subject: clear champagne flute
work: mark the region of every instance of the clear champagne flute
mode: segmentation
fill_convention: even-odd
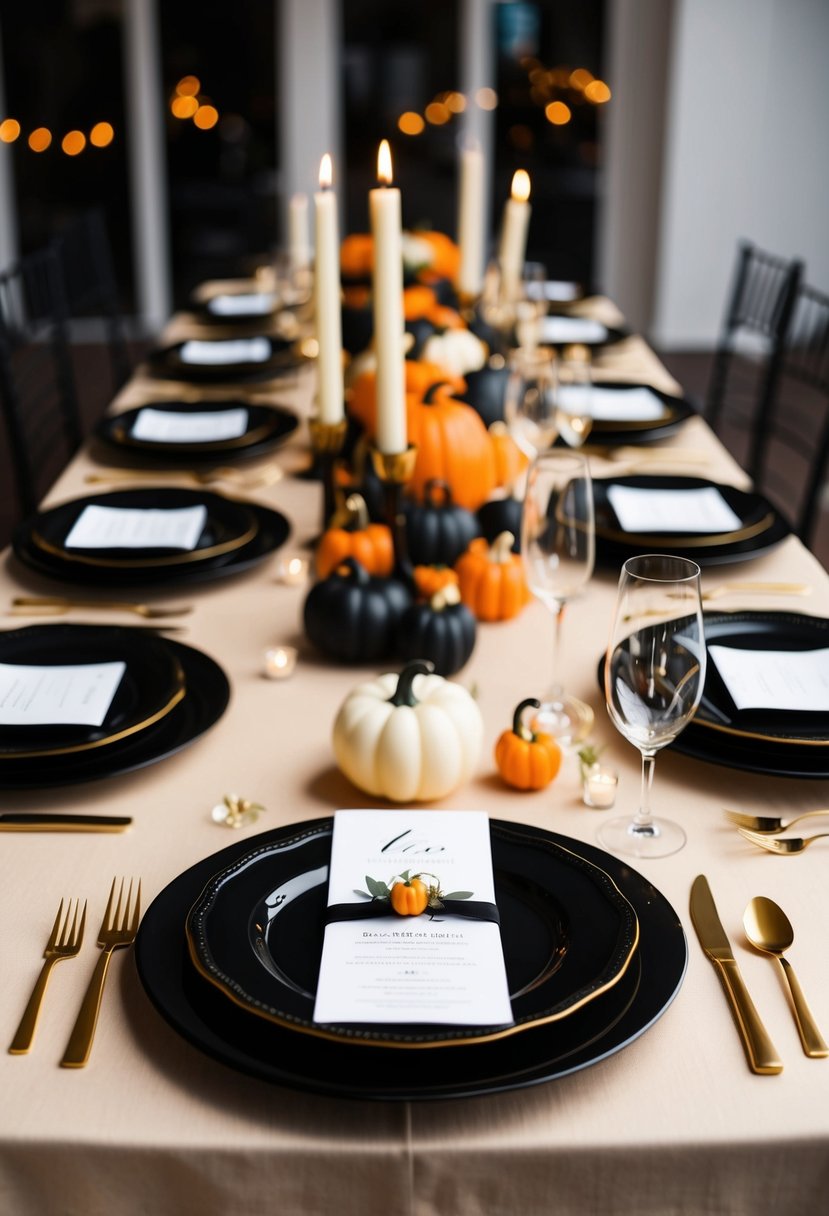
[[[538,454],[530,466],[522,512],[521,551],[527,583],[533,594],[548,608],[554,618],[553,684],[536,717],[540,727],[563,744],[575,743],[587,736],[593,721],[593,713],[589,706],[564,691],[559,678],[562,621],[565,604],[583,589],[593,573],[595,553],[595,528],[592,486],[587,459],[579,454],[557,449]]]
[[[641,804],[634,818],[619,817],[604,824],[597,835],[601,844],[614,851],[638,857],[664,857],[682,848],[686,838],[683,829],[673,821],[652,817],[650,803],[656,752],[673,741],[689,722],[699,705],[704,685],[706,663],[699,565],[681,557],[649,554],[628,559],[622,567],[612,629],[605,662],[605,696],[609,714],[617,730],[640,751],[642,758]]]
[[[510,432],[517,445],[530,459],[553,444],[558,435],[556,396],[556,362],[554,352],[547,348],[530,348],[518,347],[510,353],[508,364],[509,371],[504,400],[504,418]]]

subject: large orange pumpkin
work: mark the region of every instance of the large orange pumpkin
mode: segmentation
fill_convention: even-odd
[[[448,384],[451,392],[462,392],[466,386],[463,378],[449,375],[439,366],[422,361],[405,360],[405,388],[407,395],[417,399],[422,398],[431,387],[437,384]],[[349,387],[348,411],[364,428],[370,437],[374,437],[376,422],[376,374],[373,370],[360,373]],[[411,413],[411,405],[406,412]]]
[[[407,398],[408,430],[409,442],[417,446],[415,470],[408,488],[420,498],[428,481],[438,479],[449,484],[455,504],[476,511],[489,497],[495,485],[495,463],[491,441],[482,420],[472,407],[452,397],[450,385],[432,387],[423,398]]]
[[[345,237],[341,244],[340,253],[341,273],[345,279],[364,279],[370,277],[373,265],[373,239],[370,234],[362,233],[355,233]]]

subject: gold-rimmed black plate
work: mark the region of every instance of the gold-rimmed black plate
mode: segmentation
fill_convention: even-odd
[[[149,370],[156,375],[197,382],[227,383],[237,381],[258,381],[283,375],[303,365],[307,360],[298,342],[267,335],[253,335],[243,338],[203,338],[187,340],[150,352],[146,359]],[[230,361],[215,362],[215,354],[221,354],[221,347],[232,355],[238,350],[243,353]],[[214,348],[214,356],[201,361],[199,357],[204,348]],[[256,346],[237,346],[241,342],[246,344],[253,342]],[[247,351],[253,352],[256,357],[245,357]]]
[[[297,1032],[344,1043],[403,1049],[490,1042],[563,1020],[596,999],[618,983],[632,960],[638,940],[638,925],[633,908],[602,869],[552,840],[529,840],[518,826],[503,832],[500,870],[496,878],[500,903],[510,901],[514,912],[501,932],[505,950],[512,958],[510,990],[514,1022],[504,1027],[316,1023],[312,1016],[322,940],[330,840],[328,834],[299,827],[292,837],[256,848],[211,880],[188,918],[187,933],[193,964],[206,979],[253,1015]]]
[[[619,395],[620,405],[624,400],[625,394],[645,389],[662,403],[663,412],[659,417],[650,419],[593,419],[590,439],[608,446],[645,444],[668,438],[677,432],[687,420],[697,414],[694,405],[687,399],[674,396],[647,384],[639,384],[623,381],[611,381],[595,380],[595,387]]]
[[[161,638],[114,626],[82,627],[60,623],[29,626],[0,633],[0,663],[18,666],[51,667],[123,662],[125,670],[101,726],[46,724],[32,726],[3,726],[0,735],[0,764],[36,759],[49,764],[51,757],[61,757],[91,751],[135,736],[165,718],[184,697],[186,690],[184,672],[178,659]]]
[[[604,870],[632,905],[640,926],[640,944],[618,984],[568,1018],[494,1042],[397,1052],[367,1045],[360,1047],[297,1033],[256,1017],[227,997],[197,972],[190,962],[184,929],[188,911],[213,876],[252,850],[250,841],[237,842],[186,870],[159,893],[142,920],[135,948],[140,981],[161,1016],[191,1045],[230,1068],[281,1086],[337,1097],[386,1101],[439,1100],[484,1095],[533,1086],[595,1064],[631,1045],[665,1013],[681,986],[687,962],[687,944],[679,917],[659,890],[627,864],[590,845],[528,826],[492,820],[491,834],[496,891],[503,926],[521,915],[521,902],[499,892],[501,872],[514,870],[520,862],[504,853],[512,832],[520,832],[522,852],[531,852],[535,841],[553,840]],[[273,843],[296,834],[297,824],[259,835],[257,844]],[[520,941],[515,956],[507,947],[506,962],[511,989],[516,985],[510,969],[521,966]],[[331,837],[332,819],[309,821],[304,827]],[[319,956],[325,888],[321,888],[316,950]],[[520,939],[519,920],[505,932]]]
[[[167,649],[181,668],[186,693],[169,711],[149,726],[114,741],[110,745],[51,756],[11,759],[0,756],[0,790],[36,790],[100,780],[129,772],[158,763],[190,745],[215,724],[224,713],[230,698],[230,683],[221,668],[211,657],[192,647],[159,636],[157,641]],[[82,647],[86,638],[99,630],[98,626],[75,624],[60,627],[72,632],[70,642]],[[124,634],[125,646],[129,646],[129,635],[139,632],[128,627],[109,627]],[[163,814],[167,808],[159,806],[158,810]]]
[[[771,503],[762,495],[695,477],[660,475],[637,475],[594,480],[596,531],[596,558],[604,564],[618,564],[639,553],[651,551],[690,558],[702,566],[749,560],[770,550],[791,534],[790,526]],[[740,521],[736,530],[714,534],[692,532],[675,534],[655,528],[648,533],[628,532],[622,528],[608,497],[608,489],[614,485],[653,491],[683,491],[713,488],[718,491]]]
[[[299,426],[299,420],[294,412],[281,406],[231,398],[219,400],[213,399],[199,401],[151,400],[116,415],[108,415],[100,421],[96,429],[96,437],[126,453],[165,462],[206,462],[258,456],[285,442]],[[245,428],[242,434],[231,438],[199,441],[188,440],[180,442],[135,438],[134,429],[141,413],[145,408],[171,415],[220,414],[226,411],[240,409],[245,411]]]

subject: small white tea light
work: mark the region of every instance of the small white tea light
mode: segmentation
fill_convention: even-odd
[[[583,784],[583,800],[585,805],[594,809],[608,809],[614,805],[618,786],[618,773],[602,768],[596,765],[585,776]]]
[[[301,585],[305,583],[308,577],[309,565],[308,559],[294,555],[280,560],[277,570],[277,578],[280,583],[287,585]]]
[[[290,678],[294,674],[298,656],[297,648],[290,646],[280,646],[266,649],[264,659],[264,674],[267,679],[282,680]]]

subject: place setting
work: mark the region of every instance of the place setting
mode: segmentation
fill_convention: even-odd
[[[211,491],[173,486],[146,486],[87,495],[40,511],[19,525],[13,537],[13,553],[24,566],[54,579],[81,585],[121,586],[211,580],[246,571],[277,550],[290,534],[290,524],[280,512],[248,500],[240,501]]]
[[[229,704],[230,684],[220,665],[202,651],[141,627],[63,623],[29,625],[0,632],[0,717],[4,733],[0,751],[0,788],[17,790],[56,787],[118,775],[161,761],[191,744],[217,722]]]
[[[599,849],[539,828],[493,820],[471,811],[339,811],[331,818],[280,828],[223,850],[180,875],[157,896],[145,915],[135,947],[140,979],[163,1018],[194,1046],[236,1069],[288,1087],[326,1094],[392,1101],[455,1098],[525,1087],[589,1066],[632,1043],[667,1009],[683,980],[687,945],[677,914],[648,881]],[[439,874],[417,875],[411,840],[439,842],[448,855],[427,864]],[[469,969],[448,975],[446,965],[461,949]],[[403,895],[412,908],[405,920],[396,911]],[[416,954],[418,984],[405,978]],[[398,866],[400,881],[388,876]]]

